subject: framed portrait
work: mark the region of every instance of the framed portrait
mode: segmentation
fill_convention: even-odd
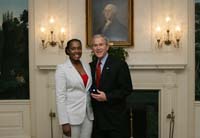
[[[125,47],[129,46],[133,46],[133,37],[134,39],[133,32],[133,0],[86,0],[86,27],[87,45],[90,46],[91,44],[91,40],[93,35],[98,34],[102,34],[106,36],[109,40],[113,46],[125,46]]]

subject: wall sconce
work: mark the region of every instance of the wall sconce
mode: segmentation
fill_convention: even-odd
[[[176,48],[179,48],[180,44],[180,40],[182,35],[182,32],[180,27],[178,24],[175,28],[174,26],[174,29],[170,28],[171,27],[170,20],[171,22],[171,18],[170,17],[166,17],[165,22],[166,20],[166,25],[163,29],[163,31],[160,26],[157,26],[156,29],[156,36],[157,44],[158,48],[162,48],[163,44],[167,46],[172,45]]]
[[[49,46],[53,47],[57,46],[62,49],[64,47],[64,43],[66,38],[65,29],[64,27],[61,27],[59,33],[56,33],[56,28],[55,21],[53,17],[51,17],[49,21],[49,27],[48,25],[47,30],[44,26],[40,27],[41,36],[41,40],[43,49],[47,48]]]

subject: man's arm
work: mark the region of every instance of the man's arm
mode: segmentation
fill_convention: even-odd
[[[126,62],[121,62],[119,69],[119,71],[117,75],[119,75],[115,78],[117,78],[116,82],[112,82],[116,84],[113,85],[117,85],[115,89],[108,93],[106,93],[107,101],[112,103],[114,102],[118,102],[123,99],[124,99],[131,93],[133,89],[132,87],[132,83],[130,73],[128,66]]]

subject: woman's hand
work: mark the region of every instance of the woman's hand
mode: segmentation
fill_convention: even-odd
[[[71,136],[71,127],[69,123],[67,124],[63,124],[62,127],[64,136],[65,135],[69,137]]]

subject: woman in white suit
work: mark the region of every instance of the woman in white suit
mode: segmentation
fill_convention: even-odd
[[[76,39],[72,39],[67,42],[67,45],[65,49],[65,52],[69,57],[64,64],[62,64],[58,65],[56,71],[55,75],[56,87],[56,99],[58,116],[59,122],[62,126],[63,131],[64,135],[68,136],[72,138],[89,138],[91,137],[92,127],[94,116],[93,118],[93,113],[90,101],[90,96],[89,89],[92,83],[90,68],[88,64],[83,63],[80,59],[82,55],[82,45],[80,40]]]

